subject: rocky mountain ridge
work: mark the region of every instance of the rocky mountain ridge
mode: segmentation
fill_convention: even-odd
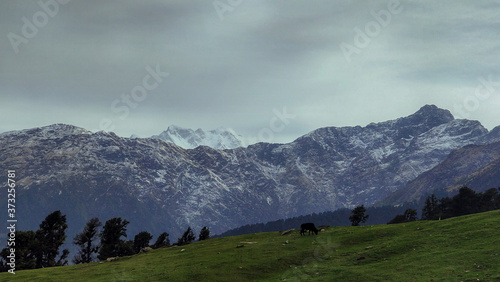
[[[442,162],[430,170],[423,173],[403,187],[380,202],[380,204],[389,204],[409,202],[432,193],[438,193],[444,195],[451,195],[460,188],[466,186],[481,192],[491,188],[496,188],[500,187],[500,142],[496,142],[491,144],[481,145],[469,145],[454,151]]]
[[[0,166],[6,169],[16,169],[19,201],[18,215],[23,218],[22,227],[33,230],[49,212],[59,209],[68,216],[70,227],[81,228],[90,217],[96,216],[104,220],[117,216],[130,220],[130,234],[145,230],[155,233],[166,231],[177,237],[188,225],[197,229],[207,225],[213,233],[217,233],[246,224],[266,221],[362,204],[371,205],[397,191],[422,174],[442,162],[452,151],[470,144],[486,144],[500,141],[500,130],[489,131],[476,121],[454,119],[449,111],[428,104],[412,115],[387,122],[369,124],[365,127],[334,127],[320,128],[287,144],[258,143],[244,148],[217,150],[204,145],[188,150],[156,138],[121,138],[112,133],[101,132],[93,133],[77,127],[61,124],[0,134]],[[0,176],[0,181],[6,181],[5,176]]]

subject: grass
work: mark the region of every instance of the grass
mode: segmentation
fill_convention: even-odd
[[[17,271],[15,275],[3,272],[0,276],[0,281],[253,281],[257,280],[280,281],[465,281],[500,281],[500,210],[439,221],[421,221],[403,224],[351,227],[332,227],[316,236],[300,236],[297,230],[288,235],[282,236],[277,232],[252,234],[196,242],[186,246],[154,250],[145,254],[121,258],[117,261],[22,271]]]

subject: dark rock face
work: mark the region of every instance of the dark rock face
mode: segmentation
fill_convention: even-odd
[[[500,139],[497,134],[490,133],[477,121],[455,120],[449,112],[433,106],[425,106],[413,115],[395,120],[371,124],[365,127],[320,128],[287,144],[259,143],[248,147],[229,150],[217,150],[204,146],[186,150],[158,139],[122,138],[112,133],[94,133],[69,125],[54,125],[46,127],[0,134],[0,166],[9,169],[16,169],[19,201],[18,213],[23,219],[23,229],[36,229],[46,215],[57,209],[68,215],[70,226],[77,233],[89,218],[97,216],[103,221],[117,215],[130,221],[129,235],[145,230],[155,233],[168,231],[174,239],[189,225],[196,230],[207,225],[214,234],[249,223],[264,222],[281,218],[363,204],[370,205],[388,196],[444,160],[451,151],[470,144],[490,143]],[[1,176],[0,181],[6,181],[6,176]]]
[[[500,141],[485,145],[469,145],[454,151],[442,162],[430,170],[423,173],[404,187],[400,189],[381,201],[382,204],[392,204],[405,202],[415,200],[422,196],[429,195],[435,191],[439,191],[444,194],[456,191],[462,187],[466,186],[478,191],[483,191],[492,188],[496,188],[500,187]]]

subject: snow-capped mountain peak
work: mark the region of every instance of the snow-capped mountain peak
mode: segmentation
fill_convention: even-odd
[[[237,134],[233,129],[221,127],[214,130],[206,131],[200,128],[196,130],[189,129],[180,127],[175,125],[171,125],[165,131],[158,135],[152,136],[152,138],[156,138],[164,140],[164,141],[173,143],[185,149],[193,149],[199,146],[207,146],[216,149],[232,149],[244,146],[243,137]]]

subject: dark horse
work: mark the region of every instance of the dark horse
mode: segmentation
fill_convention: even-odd
[[[303,223],[305,224],[301,224],[301,229],[300,234],[301,236],[305,234],[306,231],[309,231],[309,236],[313,231],[316,235],[318,234],[318,230],[313,223]]]

